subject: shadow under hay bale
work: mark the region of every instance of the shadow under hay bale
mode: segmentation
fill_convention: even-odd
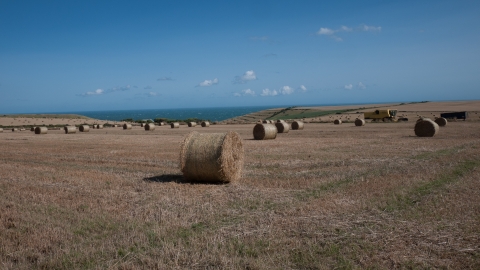
[[[433,121],[429,119],[424,119],[420,121],[419,121],[415,124],[414,131],[417,137],[431,137],[435,136],[438,132],[439,128],[438,124]]]
[[[147,123],[149,124],[145,124],[144,127],[145,131],[151,131],[155,130],[155,125],[152,123]]]
[[[48,130],[48,128],[46,127],[36,127],[35,130],[35,134],[47,134]]]
[[[187,123],[188,127],[194,127],[198,124],[194,122],[193,122],[189,122]]]
[[[304,128],[304,122],[300,121],[294,121],[294,123],[293,121],[291,125],[292,129],[293,130],[303,130]]]
[[[355,126],[364,126],[365,124],[365,120],[363,119],[359,119],[358,117],[355,121]]]
[[[170,124],[171,128],[179,128],[180,124],[177,122],[172,123]]]
[[[275,139],[277,135],[278,132],[277,127],[271,124],[256,124],[254,127],[253,131],[253,135],[255,140],[264,140]]]
[[[231,131],[224,133],[209,133],[203,134],[193,131],[186,136],[181,144],[180,159],[180,169],[187,181],[197,182],[218,182],[227,183],[235,181],[240,178],[244,160],[244,150],[242,140],[238,133]]]
[[[76,127],[74,126],[65,126],[64,128],[65,134],[71,134],[76,133]]]
[[[123,123],[123,130],[131,130],[132,129],[132,125],[130,124],[125,123],[124,125]]]
[[[79,131],[82,132],[89,132],[90,128],[88,125],[80,125],[79,127]]]
[[[446,120],[448,119],[444,118],[440,117],[441,118],[436,118],[434,122],[438,124],[441,128],[442,127],[446,126],[448,121]]]
[[[342,124],[342,120],[336,119],[335,121],[334,119],[334,124],[337,125],[338,125]]]
[[[275,124],[275,125],[277,129],[278,133],[288,133],[290,129],[289,124],[285,122],[278,122],[276,123]]]
[[[210,125],[211,124],[207,121],[203,121],[201,124],[202,127],[209,127]]]

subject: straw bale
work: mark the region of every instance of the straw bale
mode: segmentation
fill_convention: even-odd
[[[0,128],[0,133],[3,133],[3,128]]]
[[[144,123],[141,123],[140,126],[143,127],[144,127]]]
[[[292,129],[293,130],[303,130],[304,128],[304,123],[301,121],[294,121],[294,123],[293,121],[291,125]]]
[[[47,134],[48,128],[46,127],[36,127],[35,130],[35,134]]]
[[[365,124],[365,120],[363,119],[357,118],[355,121],[355,126],[364,126]]]
[[[201,124],[202,127],[209,127],[210,125],[211,124],[207,121],[203,121]]]
[[[144,125],[144,129],[147,131],[151,131],[155,130],[155,126],[154,123],[149,123]]]
[[[105,127],[103,125],[99,124],[95,127],[98,129],[102,129]]]
[[[342,124],[342,120],[338,119],[336,119],[335,121],[334,119],[334,124],[337,125],[338,125]]]
[[[30,131],[35,131],[35,127],[31,127]]]
[[[441,127],[446,126],[448,121],[447,120],[446,118],[440,117],[441,118],[437,118],[435,119],[435,123],[436,123]]]
[[[132,124],[125,123],[123,126],[123,129],[126,130],[131,130],[132,128]]]
[[[438,124],[433,121],[430,119],[425,119],[421,121],[419,121],[415,124],[414,131],[416,135],[416,136],[423,137],[431,137],[435,136],[438,132],[439,128]]]
[[[290,129],[290,127],[288,123],[284,122],[277,122],[275,125],[277,129],[278,133],[288,133]]]
[[[25,131],[27,129],[23,128],[18,129],[21,131]]]
[[[195,122],[189,122],[187,123],[188,127],[194,127],[198,124]]]
[[[262,123],[267,124],[269,123],[269,120],[265,120],[261,121]]]
[[[18,131],[18,128],[12,128],[12,130],[11,128],[12,132]]]
[[[276,121],[278,122],[276,123],[285,123],[286,121],[282,119],[280,119]]]
[[[69,134],[76,133],[76,127],[74,126],[65,126],[64,128],[65,134]]]
[[[256,124],[254,127],[253,131],[253,135],[255,140],[262,140],[275,139],[277,135],[278,131],[275,125],[271,124]]]
[[[167,124],[165,122],[161,122],[160,121],[159,126],[163,126]]]
[[[180,127],[180,123],[178,122],[173,122],[170,124],[171,128],[179,128]]]
[[[238,133],[231,131],[224,133],[207,133],[203,134],[193,131],[187,135],[181,145],[180,158],[180,168],[186,180],[198,182],[221,182],[226,183],[235,181],[240,178],[244,160],[244,152],[242,140]]]
[[[90,125],[80,125],[79,127],[79,131],[82,132],[89,132],[90,127],[88,126]]]

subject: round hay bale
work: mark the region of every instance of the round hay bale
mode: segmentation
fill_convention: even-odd
[[[89,132],[90,127],[87,125],[80,125],[79,127],[79,131],[82,132]]]
[[[262,123],[267,124],[271,121],[268,120],[265,120],[261,121]]]
[[[3,128],[0,128],[0,133],[3,133]]]
[[[35,130],[35,134],[47,134],[48,128],[46,127],[36,127]]]
[[[303,130],[304,128],[304,123],[301,121],[294,121],[294,123],[293,121],[291,125],[292,129],[293,130]]]
[[[194,127],[198,124],[194,122],[193,122],[189,122],[187,123],[188,127]]]
[[[154,123],[147,123],[149,124],[145,124],[144,127],[145,131],[151,131],[155,130],[155,126]]]
[[[429,119],[425,120],[419,121],[415,124],[414,131],[416,135],[416,136],[423,137],[431,137],[435,136],[439,129],[439,128],[438,124],[433,121]]]
[[[104,126],[99,124],[98,126],[97,124],[97,129],[103,129],[104,127]]]
[[[421,118],[417,119],[416,123],[417,121],[417,123],[424,120],[432,120],[429,118],[423,117],[419,117]]]
[[[132,125],[130,124],[125,123],[123,126],[123,129],[126,130],[131,130],[132,129]]]
[[[277,123],[285,123],[285,120],[281,119],[277,120]]]
[[[359,119],[358,117],[355,121],[355,126],[364,126],[365,124],[365,120],[363,119]]]
[[[187,135],[181,145],[180,158],[180,168],[186,180],[202,182],[221,182],[225,183],[232,182],[240,178],[244,159],[244,152],[242,140],[238,133],[231,131],[224,133],[209,133],[203,134],[193,131]]]
[[[170,124],[171,128],[179,128],[180,127],[180,123],[176,122],[174,122]]]
[[[76,133],[76,127],[74,126],[65,126],[64,128],[65,134],[69,134]]]
[[[144,127],[144,123],[140,123],[142,124],[139,126]]]
[[[334,124],[337,125],[338,125],[342,124],[342,120],[338,119],[336,119],[335,121],[334,119]]]
[[[211,124],[207,121],[203,121],[201,124],[202,127],[209,127],[210,125]]]
[[[277,135],[278,131],[275,125],[269,124],[256,124],[254,127],[253,131],[253,135],[255,140],[264,140],[275,139]]]
[[[13,132],[18,131],[18,128],[12,128],[11,131]]]
[[[35,127],[31,127],[30,131],[35,131]]]
[[[290,129],[290,127],[288,123],[284,122],[277,122],[275,125],[277,129],[278,133],[288,133]]]
[[[440,117],[441,118],[437,118],[435,119],[435,123],[436,123],[441,127],[446,126],[448,121],[446,120],[448,119],[444,118]]]
[[[165,122],[161,122],[160,121],[159,126],[164,126],[165,124]]]
[[[25,131],[27,129],[23,128],[20,128],[20,131]]]

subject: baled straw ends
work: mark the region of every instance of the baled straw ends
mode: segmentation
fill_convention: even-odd
[[[132,125],[130,124],[125,123],[123,126],[123,129],[126,130],[131,130],[132,129]]]
[[[435,136],[439,129],[439,128],[438,124],[433,121],[429,119],[419,121],[415,124],[414,131],[416,136],[423,137],[431,137]]]
[[[194,127],[198,124],[197,123],[193,122],[188,122],[187,125],[188,123],[188,127]]]
[[[144,129],[147,131],[151,131],[155,130],[155,125],[153,123],[149,123],[144,125]]]
[[[365,124],[365,120],[357,118],[355,121],[355,126],[364,126]]]
[[[11,131],[13,132],[18,131],[18,128],[12,128]]]
[[[207,121],[203,121],[201,124],[202,127],[209,127],[210,125],[211,124]]]
[[[338,119],[336,119],[335,121],[334,119],[334,124],[337,125],[342,124],[342,121]]]
[[[65,126],[64,128],[65,134],[69,134],[76,133],[76,127],[74,126]]]
[[[99,124],[95,127],[98,129],[103,129],[104,127],[104,126]]]
[[[294,121],[294,123],[293,121],[291,125],[292,129],[293,130],[303,130],[304,128],[304,123],[301,121]]]
[[[194,131],[187,135],[181,145],[180,158],[180,168],[186,180],[190,181],[205,182],[221,182],[225,183],[232,182],[240,178],[244,159],[244,151],[242,141],[238,133],[231,131],[224,133],[211,133],[201,134]]]
[[[0,133],[3,133],[3,128],[0,128]]]
[[[436,123],[441,127],[446,126],[448,121],[447,120],[446,118],[440,117],[441,118],[437,118],[435,119],[435,123]]]
[[[278,122],[276,123],[275,124],[275,125],[277,129],[278,133],[288,133],[290,129],[289,124],[285,122]]]
[[[47,134],[48,128],[46,127],[36,127],[35,130],[35,134]]]
[[[253,131],[253,135],[255,140],[262,140],[275,139],[277,135],[278,132],[276,126],[271,124],[256,124],[254,127]]]
[[[79,131],[82,132],[89,132],[90,127],[87,125],[80,125],[79,127]]]
[[[172,123],[170,124],[171,128],[179,128],[180,124],[177,122]]]

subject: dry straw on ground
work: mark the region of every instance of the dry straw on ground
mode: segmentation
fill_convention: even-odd
[[[424,118],[423,120],[419,121],[415,124],[414,131],[416,135],[416,136],[423,137],[431,137],[435,136],[438,132],[439,128],[438,124],[433,121],[429,119]]]
[[[35,130],[35,134],[47,134],[48,130],[48,128],[46,127],[36,127]]]
[[[275,125],[277,129],[278,133],[288,133],[290,128],[288,123],[284,122],[277,122]]]
[[[448,121],[447,120],[446,118],[440,117],[441,118],[437,118],[435,119],[435,123],[436,123],[441,127],[446,126]]]
[[[125,123],[124,125],[123,123],[123,129],[126,130],[131,130],[132,129],[132,125],[130,124]]]
[[[155,130],[155,126],[154,123],[149,123],[144,125],[144,129],[147,131],[151,131]]]
[[[292,129],[293,130],[303,130],[304,128],[304,123],[301,121],[294,121],[294,123],[293,121],[291,125]]]
[[[207,121],[203,121],[201,124],[202,127],[209,127],[210,125],[211,124]]]
[[[69,134],[76,133],[76,127],[74,126],[65,126],[64,128],[65,134]]]
[[[195,122],[189,122],[187,123],[188,127],[194,127],[198,124]]]
[[[90,127],[88,126],[90,125],[80,125],[79,127],[79,131],[82,132],[89,132]]]
[[[277,135],[278,132],[276,126],[271,124],[256,124],[254,127],[253,131],[253,135],[255,140],[264,140],[275,139]]]
[[[179,128],[180,124],[177,122],[172,123],[170,124],[171,128]]]
[[[355,126],[364,126],[365,124],[365,120],[363,119],[359,119],[358,117],[355,121]]]
[[[334,124],[337,125],[343,124],[341,123],[343,122],[339,119],[335,119],[337,120],[334,120]]]
[[[195,131],[188,134],[184,139],[181,145],[180,158],[180,168],[186,180],[202,182],[221,182],[225,183],[232,182],[240,178],[244,160],[244,152],[242,140],[238,133],[231,131],[224,133],[213,133],[201,134]]]

